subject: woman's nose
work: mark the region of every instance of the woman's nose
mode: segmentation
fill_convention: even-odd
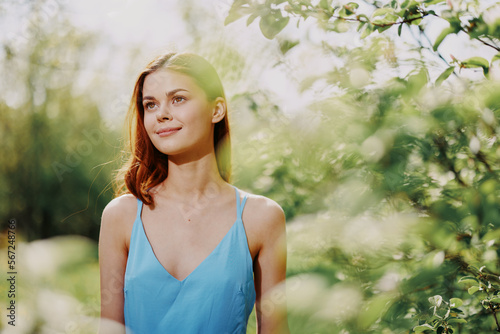
[[[168,120],[172,120],[172,116],[167,106],[163,105],[162,106],[161,105],[157,114],[157,120],[159,121]]]

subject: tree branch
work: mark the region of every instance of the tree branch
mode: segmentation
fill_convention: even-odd
[[[451,66],[448,62],[442,55],[439,51],[435,51],[431,50],[434,52],[439,56],[439,58],[445,62],[447,66]],[[432,49],[432,43],[428,37],[423,30],[419,30],[421,35],[425,38],[431,47]],[[457,75],[454,70],[453,74],[457,76]],[[419,40],[420,45],[423,47],[424,47],[420,42]],[[426,48],[429,49],[431,48]]]
[[[331,18],[352,22],[368,23],[370,24],[377,27],[388,27],[398,25],[407,24],[412,22],[418,20],[422,19],[427,16],[431,14],[427,12],[422,12],[422,15],[417,17],[409,18],[402,20],[394,22],[382,23],[375,23],[369,20],[363,20],[359,18],[343,17],[344,16],[331,15],[330,18]]]
[[[452,161],[448,158],[446,153],[448,145],[445,138],[441,136],[438,136],[433,140],[436,145],[441,156],[441,160],[438,160],[439,163],[445,167],[454,174],[455,179],[461,186],[466,187],[468,186],[461,178],[459,173],[456,169]]]
[[[497,332],[500,332],[500,327],[497,317],[495,309],[490,305],[490,308],[493,314],[497,328],[496,329]]]
[[[494,49],[499,52],[500,52],[500,47],[498,47],[487,42],[478,37],[474,38],[479,41],[485,45],[490,47]]]

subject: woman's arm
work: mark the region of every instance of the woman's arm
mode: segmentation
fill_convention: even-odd
[[[286,276],[286,233],[285,216],[281,207],[275,202],[264,197],[259,199],[259,210],[256,209],[255,220],[259,226],[259,237],[261,241],[260,249],[254,263],[254,275],[256,291],[256,302],[257,334],[289,334],[287,319],[285,280]]]
[[[101,300],[101,316],[100,333],[125,333],[124,326],[119,326],[119,324],[124,324],[124,296],[123,292],[125,271],[128,254],[127,244],[126,240],[127,232],[130,226],[130,220],[135,217],[135,213],[133,209],[137,207],[134,196],[122,196],[111,201],[103,211],[101,225],[99,241],[100,288]]]

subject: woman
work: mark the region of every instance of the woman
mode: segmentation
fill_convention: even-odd
[[[126,193],[112,200],[103,211],[99,246],[101,278],[101,319],[125,324],[127,333],[218,333],[246,333],[247,322],[255,302],[258,333],[288,333],[284,286],[286,267],[285,219],[283,211],[277,203],[267,198],[247,193],[230,184],[229,126],[225,96],[219,77],[211,65],[201,57],[190,53],[169,53],[160,56],[151,62],[140,75],[136,83],[128,116],[129,120],[131,157],[118,176],[123,185],[117,196],[126,186]]]

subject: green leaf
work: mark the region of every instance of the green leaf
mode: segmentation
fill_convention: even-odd
[[[467,68],[473,68],[480,67],[482,68],[485,75],[485,76],[488,75],[489,69],[489,63],[485,58],[479,57],[472,57],[464,61],[462,61],[462,65],[463,65]]]
[[[449,304],[450,302],[450,307],[459,307],[463,305],[463,303],[462,299],[458,298],[451,298]]]
[[[402,36],[401,35],[403,24],[400,24],[398,28],[398,36]]]
[[[391,14],[387,14],[384,18],[383,21],[387,23],[396,23],[399,18],[400,17],[392,13],[389,13]]]
[[[355,2],[350,2],[345,5],[347,6],[351,9],[357,9],[359,8],[359,4]]]
[[[318,5],[318,7],[323,8],[321,9],[328,10],[330,8],[329,3],[329,1],[325,0],[321,0]]]
[[[428,72],[426,68],[421,68],[420,71],[415,74],[410,75],[408,78],[408,93],[412,94],[416,94],[427,84],[428,80]]]
[[[452,74],[454,70],[454,66],[451,66],[446,69],[446,70],[442,72],[438,78],[436,80],[435,85],[438,86],[444,81]]]
[[[227,17],[225,18],[224,25],[227,25],[237,20],[243,16],[251,13],[251,9],[248,4],[249,3],[245,0],[235,0],[232,5],[230,9]]]
[[[355,13],[359,6],[360,5],[354,2],[349,2],[348,4],[344,5],[344,7],[346,15],[350,15],[355,14]]]
[[[416,7],[420,4],[415,0],[406,0],[401,4],[401,8],[406,9],[411,9]]]
[[[452,317],[448,319],[448,323],[466,323],[468,322],[464,319],[462,318],[458,318]]]
[[[422,324],[424,325],[420,325],[413,328],[413,331],[416,333],[420,333],[426,330],[434,330],[434,329],[431,325],[427,324]]]
[[[310,76],[306,78],[300,83],[299,89],[299,93],[300,91],[301,93],[308,89],[317,81],[323,77],[321,76]]]
[[[468,64],[480,67],[489,67],[489,63],[485,58],[479,57],[473,57],[461,62],[464,64]]]
[[[482,241],[485,242],[492,240],[500,239],[500,229],[495,229],[488,232],[482,237]]]
[[[246,24],[248,27],[258,16],[259,18],[259,14],[257,13],[252,13],[248,18]]]
[[[349,25],[346,21],[342,20],[334,20],[333,23],[330,24],[329,29],[329,30],[341,33],[345,32],[349,30]]]
[[[473,286],[469,288],[468,291],[469,294],[472,295],[478,291],[479,289],[479,287],[477,286]]]
[[[500,60],[500,53],[499,53],[494,56],[493,57],[491,61],[492,64],[494,61]]]
[[[455,29],[451,28],[453,27],[449,27],[445,29],[444,29],[436,39],[433,46],[433,50],[436,52],[439,46],[446,37],[450,34],[455,32]]]
[[[283,54],[287,53],[288,51],[294,47],[299,44],[299,41],[295,41],[285,40],[281,42],[280,43],[280,50],[282,53]]]
[[[357,32],[360,32],[363,27],[366,23],[367,22],[361,21],[360,21],[358,26],[357,28]]]
[[[374,31],[373,27],[374,26],[369,23],[367,23],[364,27],[363,31],[362,32],[360,38],[363,39],[367,37],[369,35]]]
[[[429,303],[434,306],[439,307],[441,306],[443,300],[442,296],[438,295],[434,295],[436,296],[430,297],[428,299]]]
[[[476,274],[480,273],[480,270],[476,267],[472,265],[469,265],[468,267],[469,271],[470,271]]]
[[[387,26],[380,26],[376,27],[376,30],[380,31],[378,32],[381,33],[386,30],[390,29],[392,27],[389,25]]]
[[[422,21],[421,17],[420,19],[416,19],[411,21],[411,24],[414,25],[419,25]]]
[[[472,276],[465,276],[459,279],[461,280],[457,281],[460,283],[468,282],[469,283],[479,283],[479,281],[476,277]]]
[[[380,8],[376,10],[373,12],[371,17],[374,18],[378,16],[383,16],[387,14],[388,13],[394,13],[394,9],[392,8],[384,7],[386,8]]]
[[[364,332],[378,320],[386,310],[388,306],[394,302],[394,295],[390,294],[382,294],[384,293],[373,296],[360,311],[359,315],[357,319],[357,325],[360,330],[360,332]]]
[[[359,14],[355,17],[361,22],[365,22],[364,23],[370,22],[370,19],[364,14]],[[361,20],[361,18],[364,18],[364,20]]]
[[[262,16],[259,25],[262,32],[265,37],[269,39],[273,39],[277,34],[285,28],[289,21],[289,17],[282,17],[280,10],[272,10],[269,14]]]
[[[491,302],[498,303],[500,304],[500,297],[495,297],[497,298],[493,298],[489,301]]]

